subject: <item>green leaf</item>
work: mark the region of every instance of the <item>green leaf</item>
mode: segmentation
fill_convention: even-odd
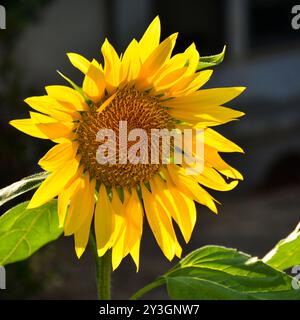
[[[289,268],[300,264],[300,222],[294,231],[286,238],[281,240],[263,259],[264,262],[271,266],[280,270],[285,270]]]
[[[222,62],[224,58],[226,49],[226,47],[225,45],[222,51],[222,52],[216,55],[215,55],[200,57],[200,59],[197,70],[201,70],[212,67],[216,66]]]
[[[48,203],[40,207],[33,209],[26,209],[29,202],[25,202],[18,205],[8,211],[0,217],[0,265],[4,265],[26,259],[43,246],[48,243],[57,239],[62,233],[62,229],[58,227],[57,200],[53,200]]]
[[[27,177],[4,188],[0,190],[0,206],[18,196],[38,187],[42,182],[42,181],[46,179],[49,174],[48,172],[41,172],[43,173],[38,173]]]
[[[170,298],[175,299],[191,299],[196,300],[219,299],[229,300],[230,299],[240,300],[263,299],[291,299],[300,300],[300,290],[294,290],[292,287],[292,278],[286,274],[269,266],[262,261],[236,250],[217,246],[207,246],[196,250],[183,259],[172,269],[164,275],[134,295],[133,299],[139,298],[143,294],[160,285],[165,284]]]

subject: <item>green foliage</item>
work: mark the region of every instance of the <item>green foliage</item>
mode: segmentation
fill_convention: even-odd
[[[44,245],[58,238],[62,234],[62,230],[58,226],[57,201],[54,200],[40,207],[33,209],[27,209],[28,202],[21,203],[8,211],[0,217],[0,265],[4,265],[26,259]]]
[[[263,261],[271,266],[280,270],[285,270],[289,268],[300,264],[300,222],[294,231],[286,238],[281,240],[263,259]]]
[[[42,182],[42,181],[46,179],[49,174],[50,173],[44,172],[40,173],[38,173],[27,177],[22,179],[21,180],[10,185],[0,190],[0,206],[18,196],[38,187]]]
[[[292,278],[286,274],[269,266],[262,261],[236,250],[217,246],[207,246],[196,250],[183,259],[172,269],[157,280],[160,284],[165,284],[170,298],[175,299],[193,299],[197,300],[214,299],[233,299],[237,300],[260,299],[291,299],[300,300],[300,291],[292,289]],[[133,297],[135,299],[148,291],[150,291],[144,288]],[[149,284],[150,289],[157,286],[154,284]]]
[[[200,57],[200,59],[197,70],[199,71],[204,69],[216,66],[221,63],[222,63],[223,60],[225,55],[226,46],[225,45],[221,53],[215,55],[207,56]]]

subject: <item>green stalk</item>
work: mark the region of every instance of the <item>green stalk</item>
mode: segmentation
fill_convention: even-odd
[[[107,251],[104,256],[100,257],[98,256],[95,238],[93,232],[91,232],[90,235],[90,244],[92,248],[95,257],[96,267],[96,277],[98,297],[99,300],[110,300],[111,298],[111,269],[112,271],[111,262],[111,250]]]
[[[138,291],[132,296],[131,296],[130,300],[136,300],[138,299],[145,294],[154,289],[166,283],[164,278],[158,278],[157,280],[147,285]]]

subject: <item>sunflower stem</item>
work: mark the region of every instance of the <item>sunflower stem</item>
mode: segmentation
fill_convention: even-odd
[[[110,300],[111,298],[111,269],[112,271],[111,262],[111,250],[107,251],[104,256],[100,257],[98,256],[97,252],[97,248],[94,234],[91,231],[89,242],[95,257],[96,267],[96,282],[97,286],[98,298],[100,300]]]

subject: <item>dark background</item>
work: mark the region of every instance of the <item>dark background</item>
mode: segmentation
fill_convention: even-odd
[[[216,129],[238,143],[247,151],[245,155],[230,155],[225,157],[244,174],[245,179],[236,190],[225,193],[211,193],[222,203],[218,217],[203,207],[198,206],[198,221],[190,244],[183,246],[184,255],[196,248],[208,244],[217,244],[237,248],[253,255],[264,256],[278,240],[286,236],[296,225],[299,220],[300,183],[300,59],[300,30],[293,30],[291,26],[291,8],[298,2],[283,0],[228,0],[224,1],[210,0],[162,0],[34,0],[18,1],[10,0],[1,2],[7,9],[7,30],[0,30],[0,107],[1,113],[0,152],[0,188],[38,170],[37,161],[49,148],[51,144],[21,133],[8,125],[8,121],[17,118],[27,117],[28,109],[23,101],[27,96],[44,94],[44,85],[65,83],[54,70],[59,69],[78,83],[82,81],[81,74],[70,65],[65,52],[78,52],[90,58],[100,59],[100,47],[106,35],[120,53],[133,37],[139,39],[147,26],[158,13],[161,18],[163,37],[178,31],[179,37],[176,51],[183,51],[191,42],[195,42],[201,55],[218,54],[227,43],[227,51],[224,63],[215,68],[215,72],[207,87],[228,86],[247,86],[247,91],[229,105],[246,112],[246,117]],[[96,295],[93,260],[88,250],[78,262],[75,255],[72,237],[62,239],[45,247],[26,261],[7,266],[7,290],[0,292],[0,298],[41,299],[94,299]],[[146,226],[142,243],[140,272],[136,275],[134,263],[128,257],[113,275],[113,298],[125,298],[172,266],[161,253],[152,235]],[[164,290],[155,290],[148,298],[165,298]],[[13,204],[1,208],[1,214]]]

